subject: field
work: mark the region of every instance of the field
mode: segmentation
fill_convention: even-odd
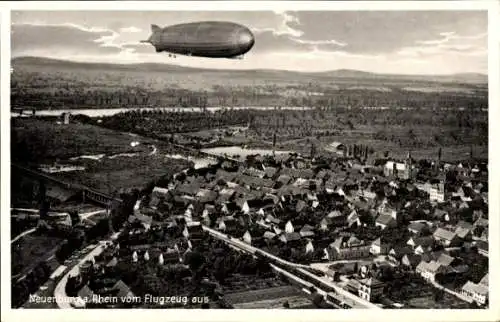
[[[425,282],[418,278],[415,278],[411,281],[407,281],[390,291],[388,297],[393,301],[404,304],[406,309],[458,309],[471,308],[470,304],[450,294],[443,291],[441,292],[441,296],[436,297],[436,293],[437,289],[432,285]]]
[[[311,301],[306,298],[302,296],[285,296],[287,297],[282,297],[255,301],[242,303],[238,303],[233,305],[235,309],[278,309],[283,308],[284,303],[288,302],[290,308],[294,309],[298,309],[315,308]]]
[[[435,301],[432,294],[427,296],[417,297],[410,299],[407,302],[406,308],[410,309],[466,309],[471,308],[470,304],[466,302],[461,300],[450,294],[444,292],[443,298],[439,302]]]
[[[130,146],[132,142],[138,139],[127,134],[121,133],[95,126],[81,123],[72,123],[65,125],[59,124],[53,119],[23,118],[12,119],[11,128],[11,133],[12,159],[15,160],[25,161],[32,160],[39,164],[46,162],[52,162],[58,160],[62,160],[77,156],[85,155],[111,154],[150,151],[148,144],[152,144],[154,140],[148,139],[142,140],[142,144],[135,147]]]
[[[305,306],[311,303],[301,291],[291,286],[281,286],[277,287],[266,288],[229,294],[224,297],[238,309],[264,308],[267,309],[282,308],[284,303],[288,301],[291,308]]]
[[[467,74],[444,76],[383,75],[350,70],[341,70],[313,73],[307,73],[273,70],[214,70],[184,67],[165,64],[135,64],[125,65],[81,63],[33,57],[23,57],[12,60],[11,107],[44,109],[67,108],[95,108],[175,106],[179,107],[200,106],[352,106],[388,106],[445,105],[449,103],[462,106],[487,106],[487,75]]]
[[[124,189],[130,189],[134,188],[141,189],[148,183],[165,175],[170,175],[180,171],[189,166],[189,162],[182,159],[172,159],[159,154],[154,156],[142,155],[135,157],[123,157],[111,159],[103,159],[99,161],[90,160],[86,160],[82,162],[88,169],[83,172],[76,172],[58,173],[55,176],[65,180],[85,185],[105,193],[112,193]]]
[[[437,158],[438,149],[442,147],[442,159],[446,161],[464,160],[468,158],[472,146],[473,156],[477,158],[488,158],[488,112],[474,111],[463,111],[453,112],[446,110],[351,110],[338,109],[303,112],[291,111],[278,111],[260,112],[252,118],[248,136],[255,142],[252,147],[266,146],[270,148],[275,133],[277,149],[288,150],[292,149],[306,154],[310,154],[313,144],[317,154],[324,152],[324,148],[333,142],[340,142],[346,145],[358,144],[368,146],[371,151],[381,153],[388,151],[391,156],[398,158],[405,157],[410,150],[414,158]]]
[[[152,139],[122,133],[92,125],[79,123],[72,123],[65,125],[59,125],[50,120],[34,119],[14,119],[13,129],[12,150],[14,162],[39,164],[44,163],[51,164],[55,163],[75,165],[85,167],[85,171],[59,172],[52,175],[68,181],[82,184],[104,192],[110,193],[125,188],[141,188],[156,178],[174,173],[190,165],[186,160],[168,158],[164,155],[175,151],[172,147]],[[139,145],[131,146],[131,142],[139,142]],[[87,158],[74,158],[87,155]]]
[[[55,253],[56,249],[63,239],[57,237],[37,235],[34,233],[20,239],[11,245],[11,254],[12,276],[21,275],[27,273],[39,263],[46,260]]]

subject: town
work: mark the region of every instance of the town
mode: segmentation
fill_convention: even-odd
[[[209,308],[246,307],[242,303],[269,298],[277,307],[386,308],[450,307],[455,308],[488,307],[488,218],[487,163],[477,161],[450,163],[442,161],[441,149],[436,150],[435,159],[415,161],[410,151],[405,159],[375,158],[368,147],[332,142],[319,156],[288,153],[251,154],[237,160],[223,155],[214,155],[212,161],[201,166],[192,165],[155,183],[140,192],[126,193],[117,202],[106,196],[104,218],[110,218],[111,230],[95,218],[90,221],[72,213],[39,213],[38,229],[58,230],[62,227],[83,226],[85,238],[72,236],[55,255],[67,264],[74,265],[56,286],[57,298],[68,296],[77,300],[57,303],[58,307],[204,307]],[[110,236],[108,241],[99,241],[97,248],[76,263],[66,259],[77,249],[90,244],[93,235],[96,241],[103,236]],[[188,298],[201,298],[193,303]],[[172,297],[174,301],[158,300]]]

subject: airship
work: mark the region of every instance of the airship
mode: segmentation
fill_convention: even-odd
[[[157,53],[164,52],[168,53],[170,57],[175,57],[176,54],[190,56],[214,58],[219,58],[242,59],[244,55],[253,47],[255,40],[253,33],[245,26],[231,22],[217,21],[205,21],[201,22],[183,23],[162,28],[154,24],[150,25],[152,34],[147,40],[142,40],[141,42],[153,45]]]

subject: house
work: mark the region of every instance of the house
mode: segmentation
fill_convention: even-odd
[[[365,189],[360,189],[362,190],[358,190],[356,194],[359,198],[360,197],[370,200],[372,200],[376,199],[376,193]]]
[[[436,208],[434,211],[433,217],[437,220],[446,221],[447,223],[450,219],[449,212],[442,209]]]
[[[327,181],[331,176],[331,170],[321,169],[316,175],[316,179],[321,180],[323,182]]]
[[[116,292],[116,297],[122,301],[128,303],[129,299],[133,299],[135,295],[134,294],[126,284],[121,280],[120,280],[115,283],[115,284],[112,289]]]
[[[306,243],[305,252],[306,254],[311,253],[314,251],[314,247],[312,243],[312,241],[308,241],[307,245]]]
[[[285,232],[288,233],[292,233],[294,232],[294,228],[292,223],[290,222],[292,221],[288,221],[285,226]]]
[[[137,213],[134,215],[130,215],[128,219],[128,222],[132,224],[137,224],[141,226],[146,231],[148,231],[151,227],[152,221],[153,221],[152,217],[140,214],[141,213]]]
[[[198,222],[189,222],[185,227],[183,231],[183,235],[184,237],[189,239],[198,240],[203,239],[204,235],[205,235],[202,227],[200,223]]]
[[[421,222],[413,222],[408,225],[408,231],[416,235],[422,235],[428,227],[425,223]]]
[[[307,224],[301,228],[300,232],[299,232],[302,237],[313,237],[315,235],[314,231],[314,227],[311,226]]]
[[[489,284],[489,274],[487,273],[481,280],[479,283],[480,284],[486,286],[490,285]]]
[[[235,190],[233,189],[228,188],[224,188],[219,191],[216,201],[217,204],[221,204],[226,203],[232,201],[235,196]]]
[[[459,221],[456,226],[455,234],[460,238],[464,240],[470,240],[472,237],[472,233],[473,225],[470,223],[463,221]]]
[[[226,216],[228,217],[222,217],[219,221],[218,230],[228,233],[230,235],[234,233],[237,230],[238,224],[235,218],[231,216]]]
[[[438,257],[437,261],[438,263],[447,268],[452,266],[458,262],[455,258],[444,253],[443,253]]]
[[[292,180],[292,178],[290,176],[282,174],[275,180],[281,185],[279,186],[284,186],[289,184]]]
[[[276,225],[279,225],[281,222],[281,220],[277,218],[276,218],[270,214],[268,214],[265,219],[266,222],[269,223]]]
[[[293,232],[291,233],[284,233],[280,235],[279,240],[283,242],[284,243],[296,243],[301,240],[301,237],[299,233]]]
[[[273,179],[277,173],[278,171],[278,169],[274,167],[267,166],[264,168],[265,176],[266,177],[270,179]]]
[[[357,227],[361,226],[361,223],[360,218],[356,210],[352,210],[350,214],[348,215],[347,219],[347,223],[348,227],[356,226]]]
[[[395,218],[393,216],[386,214],[382,214],[377,217],[375,224],[376,227],[380,227],[383,230],[387,228],[395,227],[397,226],[397,222]]]
[[[411,178],[415,172],[415,170],[410,161],[409,163],[408,160],[403,163],[391,161],[388,161],[385,165],[383,171],[385,176],[392,176],[397,177],[401,179],[406,180]]]
[[[242,238],[244,242],[250,245],[251,245],[252,241],[252,237],[249,231],[247,230],[243,236]]]
[[[267,240],[271,240],[275,238],[276,236],[276,234],[272,232],[268,231],[267,231],[263,234],[263,238]]]
[[[329,254],[329,260],[340,260],[349,259],[362,258],[370,256],[370,250],[371,246],[370,244],[366,244],[362,241],[358,239],[354,236],[343,236],[338,238],[328,247],[332,250]]]
[[[370,249],[370,253],[374,255],[381,255],[386,254],[388,253],[390,249],[390,245],[387,243],[383,237],[380,237],[371,243]]]
[[[411,269],[415,269],[421,261],[422,257],[421,255],[415,254],[408,254],[404,255],[401,261],[401,264]]]
[[[359,280],[359,284],[360,286],[358,290],[359,297],[371,302],[378,299],[383,293],[383,291],[385,284],[375,278],[370,277],[365,279]]]
[[[307,203],[304,201],[303,200],[299,200],[296,205],[296,212],[299,213],[303,211],[307,207]]]
[[[438,228],[434,233],[433,236],[434,240],[439,243],[445,247],[449,247],[456,246],[459,244],[459,239],[457,235],[453,232],[442,228]]]
[[[434,281],[437,274],[442,273],[446,273],[447,271],[446,267],[443,266],[437,261],[432,260],[429,262],[422,260],[418,265],[416,268],[416,272],[421,275],[424,279],[432,281]]]
[[[480,254],[484,256],[488,257],[488,249],[489,247],[488,242],[483,241],[481,240],[477,240],[475,244],[477,248],[479,254]]]
[[[448,193],[446,193],[444,182],[439,182],[441,183],[434,184],[430,186],[429,191],[429,199],[432,203],[432,201],[440,203],[442,203],[451,195]]]
[[[194,182],[192,183],[182,184],[177,186],[175,189],[175,194],[180,195],[196,196],[196,195],[200,189],[200,185],[198,182]]]
[[[221,206],[221,212],[224,214],[231,214],[241,209],[239,205],[235,202],[226,202],[228,203],[223,203]]]
[[[263,178],[266,176],[266,172],[261,170],[256,169],[252,167],[248,167],[243,170],[243,174],[250,176],[251,176],[259,178]]]
[[[336,210],[332,211],[325,217],[329,219],[330,223],[329,225],[337,227],[341,227],[345,225],[346,223],[346,216],[341,213],[340,211]]]
[[[420,255],[428,252],[431,251],[434,244],[434,240],[432,236],[425,236],[423,237],[412,237],[407,241],[407,245],[412,247],[414,254],[420,254]]]
[[[477,304],[482,305],[486,304],[486,303],[488,299],[488,286],[481,284],[476,284],[470,281],[469,281],[462,287],[461,292],[461,294],[469,298],[477,303]]]
[[[355,278],[351,278],[350,280],[349,278],[347,285],[346,283],[345,289],[352,293],[353,293],[359,296],[359,291],[361,287],[361,283],[357,280]]]
[[[162,203],[164,201],[171,199],[171,194],[169,193],[169,189],[160,187],[154,187],[154,188],[151,194],[151,197],[149,205],[151,208],[156,209],[158,205]]]
[[[325,217],[320,221],[319,228],[320,230],[325,231],[329,230],[332,225],[333,227],[332,220],[333,219],[326,217]]]
[[[347,152],[347,147],[343,144],[339,142],[333,142],[326,147],[325,148],[326,151],[340,155],[345,156]]]
[[[479,218],[474,222],[473,226],[476,227],[482,227],[487,228],[488,226],[488,219],[487,219],[483,217],[479,216]]]
[[[413,253],[413,249],[411,247],[407,246],[396,246],[389,251],[388,256],[388,260],[393,263],[397,265],[401,264],[401,262],[402,258],[406,255],[412,254]]]
[[[179,256],[179,252],[174,249],[167,249],[166,251],[161,253],[163,257],[163,260],[164,264],[174,264],[179,263],[180,258]]]

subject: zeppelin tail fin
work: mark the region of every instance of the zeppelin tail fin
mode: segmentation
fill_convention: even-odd
[[[154,34],[155,33],[160,30],[162,29],[158,26],[159,25],[153,24],[151,26],[151,30]]]

